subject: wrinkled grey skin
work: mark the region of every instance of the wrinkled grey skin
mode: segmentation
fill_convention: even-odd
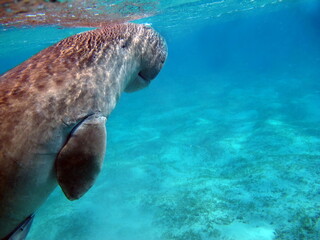
[[[0,77],[0,240],[15,229],[21,222],[36,211],[58,184],[59,184],[66,196],[71,200],[80,198],[93,184],[101,169],[106,147],[106,120],[115,106],[120,95],[123,91],[132,92],[146,87],[154,79],[161,69],[165,61],[167,54],[166,44],[162,37],[151,28],[147,26],[127,23],[110,25],[104,28],[87,32],[70,37],[44,50]]]

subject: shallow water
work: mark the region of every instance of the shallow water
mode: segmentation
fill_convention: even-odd
[[[320,147],[320,82],[320,7],[317,1],[307,1],[278,2],[268,7],[226,14],[210,18],[209,0],[201,6],[192,1],[179,5],[189,10],[198,9],[194,22],[182,15],[173,23],[172,13],[166,13],[138,21],[151,23],[167,40],[169,48],[169,58],[163,70],[155,81],[145,90],[131,94],[124,94],[108,121],[108,146],[104,168],[93,188],[81,200],[69,202],[58,187],[38,211],[28,239],[33,240],[44,239],[85,240],[90,239],[105,240],[205,240],[209,239],[234,240],[272,240],[320,239]],[[5,71],[42,49],[67,36],[85,29],[62,29],[51,27],[39,27],[32,29],[1,29],[1,72]],[[172,12],[185,12],[175,7]]]

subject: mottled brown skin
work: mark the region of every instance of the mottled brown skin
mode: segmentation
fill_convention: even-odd
[[[153,78],[160,72],[167,55],[166,43],[154,30],[146,26],[127,23],[111,25],[102,29],[87,32],[70,37],[44,50],[0,77],[0,239],[8,234],[27,217],[35,212],[59,183],[69,200],[76,199],[82,196],[92,185],[101,168],[105,147],[105,121],[113,109],[120,95],[124,91],[131,92],[146,87]],[[78,179],[68,179],[68,173]],[[83,185],[77,183],[85,177]]]

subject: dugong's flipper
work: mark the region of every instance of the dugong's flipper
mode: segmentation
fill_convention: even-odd
[[[26,237],[31,227],[33,221],[34,215],[31,215],[26,219],[8,236],[2,239],[3,240],[24,240]]]
[[[81,121],[74,129],[71,133],[66,143],[61,150],[55,161],[57,178],[59,184],[68,199],[73,200],[80,198],[83,194],[87,192],[94,182],[101,169],[106,147],[106,118],[98,114],[94,114]]]

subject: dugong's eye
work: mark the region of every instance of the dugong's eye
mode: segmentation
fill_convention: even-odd
[[[129,37],[128,39],[124,39],[121,46],[123,48],[128,48],[130,46],[132,39]]]
[[[127,48],[129,45],[129,41],[127,39],[122,45],[121,47],[123,48]]]

